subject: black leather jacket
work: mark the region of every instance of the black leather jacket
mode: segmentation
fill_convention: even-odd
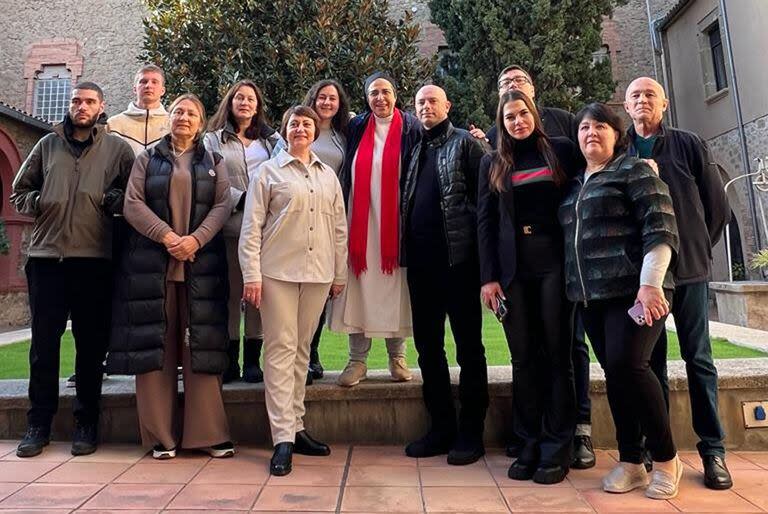
[[[480,141],[472,136],[466,130],[454,128],[450,121],[444,134],[427,143],[422,139],[414,146],[410,158],[401,197],[400,264],[405,266],[407,256],[403,236],[408,226],[414,193],[420,169],[420,154],[424,145],[428,144],[438,149],[437,162],[444,230],[448,246],[448,261],[451,266],[459,264],[477,256],[476,229],[477,182],[480,162],[487,149]]]
[[[583,175],[573,180],[557,214],[565,234],[565,260],[566,288],[568,299],[576,303],[635,295],[640,285],[640,272],[645,254],[660,243],[669,244],[673,251],[673,263],[677,254],[679,242],[677,224],[668,187],[648,165],[636,158],[622,154],[600,171],[591,176],[585,185]],[[663,284],[664,289],[675,288],[671,269],[667,269]]]

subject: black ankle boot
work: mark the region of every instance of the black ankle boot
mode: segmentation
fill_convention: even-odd
[[[263,339],[258,338],[256,339],[245,339],[243,347],[243,381],[251,383],[256,383],[263,382],[263,374],[259,361],[263,344]]]
[[[284,476],[290,473],[292,469],[292,465],[293,443],[289,442],[284,442],[282,443],[278,443],[275,447],[273,455],[270,461],[270,474],[277,476]]]
[[[322,330],[322,320],[316,331],[311,342],[310,350],[309,371],[313,379],[322,379],[324,375],[324,369],[320,362],[318,349]]]
[[[223,383],[229,383],[240,379],[239,354],[240,344],[240,340],[230,340],[228,344],[227,355],[228,353],[229,364],[227,369],[223,374],[222,379]]]
[[[295,441],[293,449],[295,453],[304,455],[315,456],[326,456],[330,455],[331,451],[328,445],[316,440],[309,435],[305,429],[295,434]]]

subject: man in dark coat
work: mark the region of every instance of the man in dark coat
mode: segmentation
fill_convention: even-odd
[[[415,101],[416,112],[422,125],[422,137],[411,154],[401,200],[401,265],[407,266],[407,278],[411,302],[414,340],[419,356],[418,361],[422,373],[424,402],[430,417],[430,429],[422,438],[409,444],[404,451],[411,457],[428,457],[448,453],[447,463],[457,465],[471,464],[481,458],[484,453],[482,437],[488,401],[486,358],[481,336],[482,322],[481,306],[478,300],[480,282],[476,232],[476,213],[478,168],[485,151],[484,145],[465,130],[454,128],[447,116],[451,106],[443,89],[429,84],[418,91]],[[457,360],[461,368],[459,388],[460,410],[457,424],[444,343],[446,316],[450,321],[455,340]]]
[[[103,125],[96,123],[104,109],[103,91],[95,83],[82,82],[72,90],[68,114],[62,123],[37,143],[17,174],[10,199],[19,213],[35,217],[25,269],[28,283],[32,338],[30,349],[30,365],[28,429],[17,450],[17,457],[30,457],[40,454],[49,441],[52,420],[58,405],[60,344],[68,319],[71,319],[76,351],[76,397],[73,403],[74,425],[72,455],[85,455],[96,451],[103,367],[109,337],[112,285],[112,245],[113,215],[122,213],[124,186],[135,158],[129,145],[116,136],[107,134]]]
[[[695,134],[666,126],[662,121],[668,102],[662,86],[650,77],[639,77],[627,87],[624,106],[634,125],[628,129],[629,155],[656,160],[661,178],[669,187],[679,228],[680,246],[674,273],[676,287],[671,311],[674,316],[682,356],[686,366],[694,430],[701,440],[697,445],[703,463],[705,486],[714,489],[727,489],[733,486],[725,461],[724,433],[718,416],[717,372],[712,359],[708,320],[708,280],[711,268],[712,247],[719,239],[730,216],[730,210],[719,171],[705,142]],[[663,332],[651,358],[651,365],[661,382],[668,400],[668,384],[666,374],[666,333]]]

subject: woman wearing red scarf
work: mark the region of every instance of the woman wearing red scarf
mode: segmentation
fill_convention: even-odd
[[[420,136],[418,119],[396,107],[396,82],[384,73],[378,72],[366,78],[365,85],[367,111],[351,120],[349,126],[347,153],[340,177],[347,204],[349,227],[349,274],[347,287],[342,295],[330,304],[329,326],[331,330],[350,334],[350,360],[338,379],[339,385],[350,387],[365,379],[367,371],[366,361],[373,337],[385,337],[389,359],[389,369],[394,381],[406,381],[412,378],[405,360],[405,338],[412,333],[410,303],[405,275],[398,264],[400,173],[407,169],[408,155]]]

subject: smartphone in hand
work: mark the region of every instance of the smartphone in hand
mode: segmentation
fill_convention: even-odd
[[[637,325],[642,326],[646,324],[646,319],[644,313],[644,309],[642,303],[638,301],[627,312],[630,317]]]
[[[503,322],[508,313],[508,309],[505,301],[498,293],[495,297],[497,302],[496,311],[495,309],[494,313],[497,318],[499,322]]]

